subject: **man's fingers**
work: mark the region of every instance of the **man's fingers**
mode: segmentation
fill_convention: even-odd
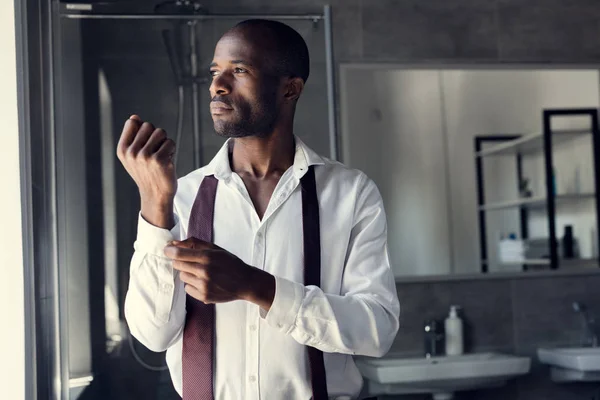
[[[212,250],[224,250],[214,243],[201,240],[194,237],[189,238],[182,241],[177,241],[175,240],[168,243],[173,245],[178,246],[189,248],[201,249]]]
[[[120,156],[125,154],[125,153],[134,140],[138,131],[141,121],[135,114],[136,119],[131,118],[126,121],[124,125],[122,133],[117,146],[118,153]]]
[[[206,269],[203,264],[180,261],[175,260],[172,263],[173,268],[180,271],[180,276],[183,281],[186,282],[183,278],[185,276],[192,275],[199,279],[208,280],[209,278]]]
[[[171,245],[167,245],[164,249],[165,256],[173,260],[192,262],[196,263],[207,264],[210,259],[210,254],[208,253],[212,250],[200,249],[188,248]]]
[[[207,283],[208,281],[204,278],[193,273],[182,271],[181,270],[179,275],[182,282],[192,285],[202,291],[206,291],[207,287],[208,287]]]
[[[144,121],[138,131],[132,143],[129,147],[129,151],[135,156],[144,146],[147,143],[148,139],[154,130],[154,126],[150,123]]]
[[[141,150],[142,153],[149,156],[156,152],[161,146],[164,142],[166,140],[167,136],[166,132],[163,129],[159,128],[153,131],[150,136],[146,143]]]
[[[198,239],[194,237],[190,237],[182,241],[178,241],[174,240],[169,243],[175,246],[180,247],[192,249],[212,249],[216,246],[214,244]]]
[[[162,142],[162,143],[160,147],[156,150],[156,157],[160,160],[172,160],[175,154],[175,150],[176,148],[175,143],[172,139],[167,139]]]
[[[205,294],[201,292],[195,287],[191,285],[185,285],[185,290],[189,295],[202,302],[206,304],[212,304],[207,299]]]

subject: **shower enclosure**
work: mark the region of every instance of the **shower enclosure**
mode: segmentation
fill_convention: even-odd
[[[151,353],[130,335],[123,314],[123,306],[128,284],[130,258],[133,252],[139,208],[137,189],[116,158],[116,144],[125,120],[134,113],[164,129],[177,142],[176,166],[180,177],[207,163],[223,143],[223,139],[214,134],[208,107],[208,68],[216,41],[230,27],[243,19],[264,18],[282,21],[294,27],[306,39],[311,56],[311,74],[297,109],[295,133],[321,154],[338,159],[338,146],[331,18],[331,7],[299,13],[253,13],[251,9],[229,11],[189,1],[106,1],[100,2],[50,2],[48,22],[50,115],[44,117],[49,125],[43,139],[44,156],[33,160],[46,168],[48,207],[47,228],[52,238],[47,253],[52,255],[45,263],[38,279],[47,292],[40,295],[43,300],[38,307],[37,343],[44,355],[38,362],[38,398],[75,399],[177,399],[164,363],[164,354]]]

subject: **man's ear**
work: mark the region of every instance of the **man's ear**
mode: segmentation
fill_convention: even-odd
[[[285,89],[285,94],[284,96],[286,100],[297,100],[300,96],[304,88],[304,83],[303,79],[298,77],[294,78],[290,78],[286,84]]]

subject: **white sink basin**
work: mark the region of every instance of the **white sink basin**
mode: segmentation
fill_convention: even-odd
[[[529,372],[531,361],[530,357],[520,357],[496,353],[480,353],[455,356],[450,356],[427,358],[409,358],[385,357],[380,359],[366,358],[356,358],[357,366],[366,380],[367,394],[373,396],[388,394],[433,393],[435,399],[450,399],[455,391],[469,390],[503,385],[509,379]]]
[[[546,349],[542,348],[538,349],[538,356],[541,362],[551,366],[551,376],[553,380],[558,382],[581,381],[600,381],[600,348],[596,347],[579,347],[577,348],[562,348]]]

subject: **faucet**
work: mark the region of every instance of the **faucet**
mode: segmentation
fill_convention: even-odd
[[[424,326],[425,356],[427,358],[434,357],[443,354],[443,347],[444,332],[443,334],[441,324],[436,320],[429,320],[425,322]]]
[[[582,346],[598,347],[598,330],[595,318],[589,316],[587,311],[587,307],[583,303],[575,301],[572,305],[574,311],[581,316],[582,324],[584,331],[581,342]]]

